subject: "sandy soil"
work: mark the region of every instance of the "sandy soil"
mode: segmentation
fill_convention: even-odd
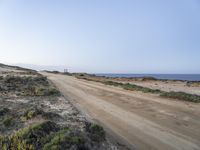
[[[145,87],[147,87],[153,89],[158,89],[169,92],[170,91],[174,91],[179,92],[179,91],[188,93],[193,94],[195,94],[200,95],[200,86],[187,86],[187,83],[183,81],[136,81],[132,82],[128,82],[131,83]]]
[[[57,87],[61,90],[65,97],[69,99],[80,109],[92,118],[104,125],[104,127],[116,135],[119,139],[123,139],[131,149],[135,149],[170,150],[196,150],[200,149],[200,119],[199,121],[200,113],[200,105],[188,102],[164,99],[154,95],[137,92],[126,91],[117,87],[107,86],[100,83],[78,79],[69,76],[56,74],[42,73],[45,75],[55,83]]]
[[[83,75],[85,76],[78,76],[78,78],[82,78],[91,79],[95,81],[111,81],[123,83],[128,83],[138,85],[144,87],[150,88],[153,89],[157,89],[168,92],[172,91],[179,92],[183,92],[193,94],[200,95],[200,82],[197,81],[195,82],[172,80],[150,80],[148,79],[144,80],[144,78],[121,78],[107,77],[95,76],[87,74]]]

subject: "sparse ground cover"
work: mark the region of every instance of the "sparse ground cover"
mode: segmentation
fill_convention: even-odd
[[[182,100],[193,102],[198,103],[200,103],[200,96],[198,95],[185,93],[183,92],[176,92],[170,91],[172,92],[162,92],[160,95],[160,96],[168,98],[172,98]]]
[[[108,80],[103,80],[102,77],[100,81],[98,78],[94,78],[90,76],[86,75],[76,75],[77,78],[83,79],[85,80],[99,82],[104,84],[107,85],[115,86],[120,87],[126,90],[136,91],[140,91],[146,93],[160,94],[159,95],[159,96],[168,98],[181,100],[193,102],[198,103],[200,103],[200,97],[199,95],[182,92],[170,91],[169,92],[158,89],[154,89],[137,85],[135,84],[125,83],[119,82]],[[156,80],[154,79],[144,78],[145,82],[147,80]],[[194,84],[194,82],[190,82],[190,84]]]
[[[1,91],[5,96],[7,93],[12,94],[10,93],[22,96],[48,96],[57,95],[61,94],[57,91],[55,87],[54,87],[48,82],[46,78],[40,75],[36,76],[16,76],[12,76],[6,75],[8,76],[2,77],[0,79],[0,89]]]
[[[24,74],[17,72],[17,71],[21,71],[19,67],[14,74],[10,65],[9,68],[9,72],[3,72],[5,73],[0,75],[0,149],[5,150],[45,150],[50,149],[59,150],[74,149],[72,150],[86,149],[90,150],[97,149],[95,150],[108,149],[118,149],[114,146],[105,138],[105,132],[101,126],[88,122],[84,116],[80,114],[78,110],[72,106],[70,102],[66,100],[47,78],[37,73],[30,74],[30,70],[22,70]],[[6,68],[4,65],[4,71]]]

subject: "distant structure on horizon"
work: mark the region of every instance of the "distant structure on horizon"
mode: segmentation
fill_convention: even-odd
[[[68,69],[64,69],[64,73],[68,73]]]

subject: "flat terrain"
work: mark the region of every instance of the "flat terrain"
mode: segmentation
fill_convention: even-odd
[[[124,90],[120,88],[107,85],[91,81],[88,81],[65,75],[46,73],[41,73],[47,76],[59,89],[67,99],[68,99],[91,118],[101,123],[109,131],[121,139],[127,142],[131,149],[171,150],[196,150],[200,149],[200,119],[199,121],[200,113],[200,104],[169,99],[162,98],[154,94],[130,91]]]

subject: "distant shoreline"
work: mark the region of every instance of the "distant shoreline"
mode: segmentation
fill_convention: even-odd
[[[126,78],[151,78],[157,80],[155,79],[160,80],[172,80],[189,81],[200,81],[200,74],[118,74],[106,73],[108,74],[101,73],[103,74],[99,73],[94,75],[99,76],[109,77]]]

